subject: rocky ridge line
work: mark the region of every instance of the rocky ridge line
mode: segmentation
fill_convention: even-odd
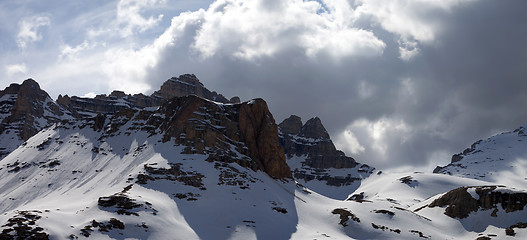
[[[239,97],[232,97],[230,100],[219,94],[214,91],[209,91],[199,80],[194,74],[185,74],[178,77],[172,77],[163,83],[159,90],[148,96],[140,93],[132,95],[117,90],[108,95],[103,94],[95,96],[94,98],[86,98],[74,96],[63,95],[58,95],[57,103],[70,111],[77,117],[93,117],[98,114],[111,114],[122,109],[133,108],[142,109],[148,107],[157,107],[162,103],[174,97],[178,97],[190,95],[195,95],[213,101],[221,103],[240,103]]]

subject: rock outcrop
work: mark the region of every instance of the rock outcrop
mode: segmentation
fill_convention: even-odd
[[[2,158],[17,147],[24,141],[28,139],[44,128],[49,126],[58,121],[65,118],[71,118],[68,112],[56,104],[49,96],[46,92],[42,90],[37,82],[32,79],[27,79],[21,84],[12,84],[4,90],[0,92],[0,146],[2,146],[0,150],[0,158]]]
[[[149,96],[142,94],[127,94],[121,91],[114,91],[109,95],[102,94],[98,95],[93,98],[85,98],[74,96],[71,97],[67,95],[63,96],[60,94],[56,102],[70,111],[78,118],[89,117],[93,117],[99,114],[112,114],[122,109],[130,108],[141,109],[148,107],[153,107],[158,106],[162,103],[172,98],[190,95],[195,95],[213,101],[224,103],[240,103],[239,97],[233,97],[229,100],[222,95],[213,91],[209,91],[199,80],[194,74],[185,74],[178,77],[174,77],[164,82],[160,89]]]
[[[324,182],[328,185],[335,186],[348,186],[351,191],[358,187],[357,183],[365,177],[369,176],[374,169],[365,164],[359,164],[353,158],[346,156],[343,152],[336,149],[320,119],[317,117],[312,118],[303,125],[300,117],[293,115],[279,124],[279,132],[280,144],[284,149],[288,163],[292,170],[294,178],[298,180],[303,180],[308,185],[309,181],[315,180]],[[314,188],[317,186],[313,185],[308,187]],[[333,171],[336,169],[340,171]]]
[[[291,172],[285,160],[285,156],[278,140],[278,128],[264,100],[256,99],[238,104],[223,104],[207,100],[194,95],[176,97],[164,103],[156,110],[123,110],[118,112],[109,120],[104,128],[111,132],[113,128],[118,128],[123,117],[142,123],[133,124],[138,128],[150,132],[151,135],[160,134],[163,142],[173,141],[177,145],[187,146],[182,153],[189,154],[204,154],[208,155],[207,161],[235,162],[242,166],[256,171],[260,170],[265,172],[273,178],[280,179],[291,177]],[[99,125],[96,129],[102,129]]]
[[[445,214],[453,218],[458,218],[462,219],[468,217],[470,213],[482,210],[493,210],[491,214],[492,217],[497,217],[498,207],[499,206],[507,213],[523,210],[527,204],[527,193],[504,188],[503,186],[480,186],[476,187],[463,187],[452,190],[448,192],[432,202],[428,207],[446,207]],[[467,192],[472,190],[474,194]]]
[[[307,156],[306,162],[305,164],[314,168],[352,168],[358,165],[353,158],[345,156],[343,152],[336,149],[329,135],[318,117],[311,118],[303,126],[300,117],[293,115],[279,124],[280,132],[280,142],[283,147],[288,158],[295,156]]]
[[[194,74],[185,74],[178,77],[171,78],[164,83],[159,90],[153,93],[151,97],[155,97],[163,99],[170,99],[176,97],[191,95],[195,95],[212,101],[223,103],[239,103],[240,101],[238,97],[234,97],[229,100],[222,95],[217,93],[214,91],[210,91],[206,88],[204,86]]]
[[[285,161],[285,156],[279,144],[277,127],[265,101],[261,99],[256,99],[239,104],[227,105],[219,104],[191,95],[183,97],[174,98],[161,106],[159,112],[167,116],[164,121],[160,123],[160,128],[163,132],[165,142],[173,138],[177,143],[189,146],[189,152],[204,153],[210,154],[209,160],[226,161],[236,161],[241,165],[256,170],[261,170],[274,178],[283,178],[291,176],[291,172]],[[253,161],[248,161],[243,156],[248,156]]]

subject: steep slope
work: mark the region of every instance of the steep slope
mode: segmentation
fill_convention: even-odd
[[[39,84],[32,79],[27,79],[21,84],[12,84],[0,92],[0,159],[4,157],[25,141],[42,129],[50,126],[54,123],[64,119],[72,119],[70,113],[59,106],[53,101],[45,91],[41,90]]]
[[[489,138],[485,140],[480,140],[474,143],[471,147],[466,149],[461,153],[453,155],[451,163],[444,167],[437,167],[433,172],[489,181],[493,183],[512,187],[525,188],[527,173],[527,141],[526,128],[523,126],[513,131],[500,134]]]
[[[280,143],[283,147],[287,158],[287,162],[291,169],[295,179],[305,186],[313,190],[326,196],[338,199],[344,199],[360,185],[360,181],[370,175],[375,169],[365,164],[359,164],[353,158],[345,156],[343,152],[336,149],[320,119],[317,117],[310,119],[303,125],[300,117],[293,115],[279,124],[279,133]]]

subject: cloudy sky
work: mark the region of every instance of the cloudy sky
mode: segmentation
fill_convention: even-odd
[[[314,116],[320,117],[338,146],[359,161],[383,169],[402,168],[420,170],[432,170],[434,166],[448,163],[451,155],[461,151],[475,141],[506,130],[513,130],[527,122],[527,0],[492,1],[488,0],[214,0],[123,0],[119,1],[39,0],[1,0],[0,9],[0,87],[34,77],[54,99],[60,94],[89,96],[117,89],[130,93],[151,93],[170,77],[192,72],[209,88],[230,97],[236,95],[245,100],[257,97],[265,98],[278,123],[293,113],[306,120]]]

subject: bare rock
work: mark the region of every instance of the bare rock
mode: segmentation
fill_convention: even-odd
[[[504,209],[506,213],[523,210],[527,204],[527,193],[506,189],[500,186],[480,186],[478,187],[461,187],[450,191],[432,202],[428,207],[443,207],[448,206],[445,210],[445,214],[453,218],[458,218],[462,219],[468,217],[471,212],[475,212],[480,210],[488,210],[493,209],[496,211],[492,213],[494,216],[499,204]],[[466,190],[473,189],[478,196],[477,200]]]
[[[46,92],[42,90],[37,82],[32,79],[27,79],[21,84],[12,84],[4,90],[0,92],[0,135],[6,135],[0,141],[10,141],[8,142],[0,142],[0,159],[16,148],[16,142],[20,144],[31,137],[44,128],[50,126],[70,113],[62,108],[53,101]]]
[[[192,153],[209,154],[209,161],[235,162],[242,166],[255,170],[261,170],[274,178],[285,178],[291,176],[291,172],[285,161],[285,156],[278,140],[278,129],[264,99],[256,99],[239,104],[219,104],[190,94],[190,96],[172,98],[160,107],[157,113],[167,117],[163,119],[159,119],[150,114],[146,117],[147,124],[152,124],[155,129],[159,128],[162,132],[164,141],[174,141],[178,144],[188,146],[185,153]]]
[[[170,99],[174,97],[178,97],[190,95],[194,95],[213,101],[224,103],[237,103],[241,102],[238,97],[234,97],[229,100],[222,95],[217,93],[213,91],[212,92],[207,89],[204,86],[194,74],[185,74],[178,77],[174,77],[164,82],[160,89],[152,94],[152,97],[157,97],[163,99]]]
[[[266,102],[262,99],[256,99],[243,103],[240,106],[238,122],[242,139],[249,149],[249,156],[258,162],[262,169],[272,177],[275,178],[283,178],[291,176],[291,172],[285,161],[285,156],[282,148],[279,144],[278,137],[278,129],[272,116],[268,109]]]
[[[358,165],[353,158],[345,156],[343,152],[336,149],[329,135],[321,122],[320,118],[316,117],[308,120],[303,126],[300,117],[292,115],[279,124],[280,128],[280,143],[284,148],[287,157],[289,158],[293,156],[307,156],[306,165],[315,168],[352,168]]]

